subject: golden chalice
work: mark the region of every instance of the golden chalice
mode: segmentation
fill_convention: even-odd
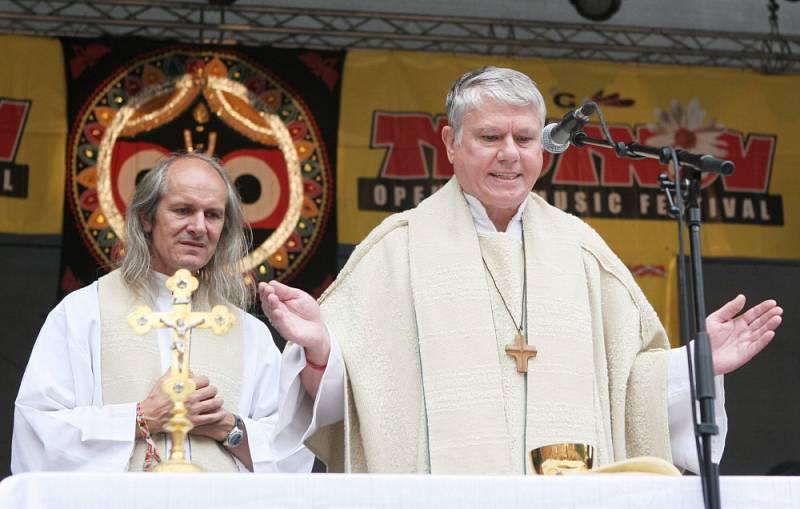
[[[529,458],[536,473],[540,475],[560,475],[585,472],[591,470],[594,464],[594,447],[588,444],[572,443],[562,443],[539,447],[530,451]]]

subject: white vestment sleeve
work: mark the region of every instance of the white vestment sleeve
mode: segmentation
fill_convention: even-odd
[[[135,434],[135,403],[103,406],[100,401],[100,391],[96,386],[92,342],[99,342],[99,313],[96,296],[97,288],[96,283],[67,297],[49,315],[36,341],[16,399],[12,449],[11,469],[13,473],[47,470],[125,471],[134,446]]]
[[[275,442],[275,446],[282,456],[290,455],[292,451],[298,448],[319,429],[342,420],[344,413],[344,364],[340,348],[332,331],[328,330],[331,340],[331,350],[326,369],[320,382],[316,398],[309,396],[303,386],[300,375],[306,364],[304,349],[296,344],[288,344],[283,354],[280,385],[283,398],[280,408],[278,427]]]
[[[239,406],[239,411],[247,430],[248,441],[254,472],[310,472],[313,465],[314,455],[298,441],[295,447],[280,450],[273,445],[279,413],[280,396],[281,356],[268,329],[259,321],[248,315],[245,325],[246,352],[249,352],[245,359],[245,373],[252,376],[245,376],[242,388],[242,399]]]
[[[670,438],[673,461],[675,465],[695,473],[699,472],[699,467],[691,407],[691,396],[685,347],[672,349],[669,362],[668,381],[668,409]],[[719,463],[723,453],[728,426],[725,408],[724,377],[720,375],[714,378],[715,384],[715,403],[714,407],[716,422],[719,429],[719,434],[713,437],[711,443],[713,462]]]

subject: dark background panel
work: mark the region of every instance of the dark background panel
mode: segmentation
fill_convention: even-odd
[[[2,286],[0,293],[0,319],[1,329],[0,352],[0,478],[10,474],[10,452],[13,423],[13,409],[17,391],[35,339],[49,311],[57,302],[58,273],[60,250],[60,236],[41,236],[0,234],[0,279]]]
[[[775,298],[784,310],[784,320],[771,344],[749,363],[725,378],[726,407],[729,421],[729,428],[724,455],[720,467],[721,475],[765,475],[775,466],[786,461],[800,462],[800,435],[796,432],[800,421],[800,323],[797,316],[800,311],[800,262],[788,262],[738,259],[706,259],[704,265],[707,311],[713,311],[739,293],[745,294],[748,299],[748,306],[769,298]],[[800,473],[798,462],[794,473]]]

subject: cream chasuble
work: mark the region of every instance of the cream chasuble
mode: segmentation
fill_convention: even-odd
[[[558,337],[537,339],[529,327],[528,343],[547,353],[528,360],[528,374],[522,374],[517,371],[516,361],[506,353],[505,349],[513,340],[517,332],[500,296],[489,278],[487,283],[490,292],[498,359],[501,367],[503,395],[511,454],[512,472],[522,472],[526,470],[525,452],[535,447],[565,441],[590,444],[596,447],[598,435],[592,424],[592,413],[595,406],[591,391],[574,391],[575,402],[565,401],[563,392],[549,390],[553,379],[561,379],[568,388],[592,387],[592,357],[591,344],[571,348],[558,341]],[[518,322],[522,306],[523,249],[520,241],[504,233],[492,233],[479,235],[481,251],[502,295]],[[533,286],[535,282],[529,281],[528,294],[530,299]],[[526,415],[534,421],[526,427]],[[570,415],[568,419],[562,419],[565,412]],[[563,437],[574,437],[568,441]]]
[[[162,374],[157,332],[153,331],[143,336],[134,333],[127,323],[127,316],[141,301],[124,284],[118,269],[99,279],[99,293],[101,324],[101,358],[102,396],[105,404],[128,403],[145,399],[156,381]],[[240,401],[243,346],[242,312],[229,305],[236,318],[235,324],[225,336],[216,336],[208,329],[196,329],[192,331],[190,362],[192,371],[206,375],[218,389],[218,396],[229,402]],[[228,471],[237,472],[238,468],[231,454],[215,441],[205,437],[190,436],[191,461],[212,472]],[[129,465],[129,471],[142,471],[146,447],[144,441],[138,438]],[[166,434],[160,433],[153,437],[162,459],[166,460],[168,456]],[[193,310],[206,311],[209,306],[193,302]]]
[[[520,241],[492,235],[480,239],[456,178],[414,210],[389,217],[360,244],[337,279],[321,299],[324,318],[339,340],[347,370],[344,429],[326,428],[308,444],[336,471],[467,473],[524,473],[524,456],[529,449],[556,442],[580,442],[595,445],[600,465],[637,455],[654,455],[670,460],[666,400],[667,341],[656,316],[624,266],[585,223],[550,206],[531,194],[523,216],[528,282],[528,339],[540,353],[528,363],[527,383],[503,348],[514,339],[514,327],[481,262],[481,247],[512,312],[519,314],[522,283],[522,252]]]

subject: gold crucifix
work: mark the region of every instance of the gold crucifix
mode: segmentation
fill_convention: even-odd
[[[536,357],[537,351],[535,347],[527,344],[525,338],[520,331],[516,335],[515,340],[513,344],[506,345],[505,350],[508,356],[515,358],[517,366],[517,371],[520,373],[527,373],[528,369],[528,359]]]
[[[163,389],[173,402],[171,417],[164,427],[171,435],[172,444],[168,460],[155,468],[156,471],[201,471],[204,469],[186,460],[184,442],[193,425],[186,415],[187,413],[184,402],[197,387],[189,375],[189,360],[191,331],[195,328],[211,328],[214,334],[219,335],[225,334],[233,325],[234,317],[224,305],[217,305],[209,312],[192,312],[191,307],[191,294],[200,286],[198,281],[187,269],[180,269],[166,281],[165,285],[172,294],[172,310],[167,312],[154,312],[147,306],[138,306],[128,317],[128,323],[135,332],[143,336],[152,329],[166,327],[172,330],[171,362],[170,375],[164,382]]]

